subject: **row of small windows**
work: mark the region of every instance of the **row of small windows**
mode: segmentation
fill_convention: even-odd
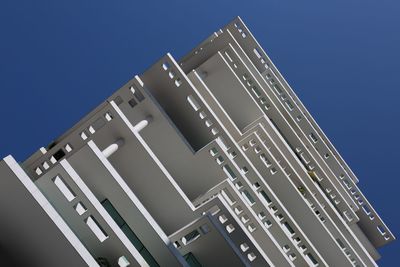
[[[41,175],[50,168],[51,164],[55,164],[69,153],[73,151],[73,146],[69,143],[68,143],[58,150],[50,157],[48,161],[43,161],[40,166],[38,166],[34,169],[35,173],[39,176]],[[103,117],[101,117],[96,120],[82,131],[79,134],[82,140],[87,140],[90,134],[92,135],[101,128],[108,122],[112,120],[113,118],[112,114],[108,111],[109,112],[104,113]],[[50,149],[57,145],[55,142],[49,145],[48,149]]]
[[[271,199],[265,191],[261,189],[260,183],[256,182],[253,185],[257,191],[258,190],[259,194],[265,201],[277,218],[285,232],[290,236],[293,237],[296,233],[288,221],[284,221],[284,216],[278,212],[278,209],[276,205],[272,205],[273,203]],[[272,166],[271,162],[264,153],[259,156],[268,168]],[[256,154],[261,152],[258,148],[257,144],[253,139],[248,142],[250,146],[255,147],[254,151]],[[307,249],[306,245],[302,244],[300,246],[301,239],[298,237],[296,237],[295,240],[298,245],[303,252]],[[265,218],[265,214],[263,212],[258,214],[260,218]],[[267,228],[271,226],[270,222],[265,224]],[[295,260],[295,254],[288,257]],[[246,151],[248,148],[247,143],[244,147]],[[312,254],[309,255],[315,260]],[[275,171],[270,173],[275,173]],[[320,214],[316,214],[317,216]]]
[[[356,190],[354,189],[349,180],[344,178],[344,174],[342,174],[338,177],[342,180],[342,182],[345,186],[350,192],[353,196],[353,197],[361,208],[364,213],[368,216],[371,221],[375,219],[375,217],[374,213],[370,207],[368,203],[364,202],[364,201],[361,195],[358,191],[358,189]],[[385,240],[389,240],[390,238],[389,234],[385,231],[383,226],[382,225],[378,225],[377,227],[377,231],[383,236]]]
[[[163,62],[161,66],[164,71],[168,72],[168,75],[171,80],[174,80],[174,83],[176,87],[180,87],[182,84],[182,79],[179,77],[177,75],[175,71],[171,69],[171,66],[169,62],[165,61],[166,62]]]
[[[133,95],[133,99],[132,97],[128,102],[128,104],[132,107],[130,108],[134,108],[137,104],[141,102],[145,99],[144,95],[140,92],[140,90],[135,89],[134,86],[130,86],[129,89]]]
[[[65,198],[68,202],[72,202],[77,196],[75,193],[60,175],[56,175],[52,180],[54,184]],[[84,219],[84,221],[100,242],[104,242],[109,237],[107,234],[92,215],[90,215]],[[75,211],[81,216],[82,215],[86,213],[87,209],[83,203],[79,201],[74,206]]]
[[[295,235],[295,231],[287,221],[282,221],[285,219],[281,213],[278,213],[278,209],[275,205],[271,207],[272,213],[276,216],[278,220],[282,222],[281,227],[291,236]],[[241,190],[242,197],[246,200],[250,207],[254,205],[256,202],[250,192],[246,189],[244,187],[241,181],[235,182],[235,187],[239,190]],[[223,168],[226,173],[231,180],[235,180],[237,177],[232,170],[229,165],[224,165]],[[267,204],[272,204],[272,200],[270,198],[264,190],[260,190],[259,194],[266,200]],[[255,146],[256,144],[254,140],[249,141],[249,145],[255,147],[255,151],[256,153],[261,151],[258,146]],[[244,215],[240,218],[243,223],[247,223],[249,219],[248,215]],[[209,151],[211,155],[216,156],[218,152],[215,148],[211,148]],[[272,225],[271,220],[265,220],[264,225],[268,228]],[[266,217],[264,212],[260,212],[258,215],[260,219],[264,219]],[[253,186],[257,189],[261,188],[260,184],[256,182]],[[238,214],[242,212],[242,209],[236,207],[235,212]],[[249,225],[249,231],[254,231],[255,229],[254,225]],[[249,170],[245,167],[241,169],[244,174]],[[293,254],[288,258],[295,259],[295,254]],[[249,148],[247,144],[242,149],[246,150]],[[220,220],[224,221],[225,219],[224,217],[220,217]],[[230,200],[229,203],[235,203],[234,201]],[[217,161],[218,163],[218,157],[216,157]],[[298,238],[299,242],[302,240]],[[274,173],[277,171],[275,169]],[[306,245],[301,245],[304,247]],[[219,161],[222,162],[222,160]]]
[[[224,226],[229,235],[235,231],[235,226],[231,223],[229,221],[228,217],[224,214],[220,214],[218,217],[219,222]],[[239,246],[242,252],[247,255],[247,257],[251,262],[255,260],[257,257],[255,253],[251,251],[249,251],[250,247],[249,246],[246,242],[242,242]],[[241,221],[245,224],[249,222],[249,218],[246,214],[241,217]],[[239,206],[235,208],[235,213],[238,215],[242,213],[243,211],[240,206]],[[255,229],[255,225],[250,223],[247,227],[250,232],[253,232]],[[214,213],[213,216],[216,216],[219,211],[219,209],[218,208],[218,212]],[[226,197],[226,193],[225,191],[225,195]]]
[[[293,104],[289,101],[281,88],[272,77],[270,73],[267,73],[266,78],[271,81],[270,82],[275,90],[281,97],[282,101],[284,101],[289,110],[292,111],[294,108]],[[262,59],[262,54],[259,50],[258,48],[254,48],[253,51],[257,58],[261,60],[261,63],[265,63],[265,61],[263,57]],[[371,216],[371,220],[374,219],[374,218],[371,211],[366,205],[362,205],[362,209],[366,214]],[[318,138],[316,137],[314,133],[310,133],[309,136],[311,140],[314,144],[318,142]],[[256,87],[252,89],[253,93],[259,98],[261,95]],[[323,154],[324,159],[328,159],[330,158],[330,154],[331,153],[327,152]],[[302,119],[302,116],[298,115],[296,119],[299,123]],[[360,195],[356,195],[358,200],[359,198],[360,200]],[[354,190],[350,192],[354,195],[355,191]],[[248,80],[248,77],[244,76],[245,80]],[[363,204],[362,200],[358,203]],[[268,69],[268,66],[266,65],[266,69]],[[351,190],[348,186],[346,187],[350,190]],[[249,86],[252,83],[248,83]],[[380,229],[382,228],[377,227]]]

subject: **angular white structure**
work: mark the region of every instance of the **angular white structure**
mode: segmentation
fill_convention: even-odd
[[[58,139],[19,164],[10,155],[0,162],[2,204],[0,208],[4,216],[1,236],[9,241],[9,250],[28,258],[31,266],[305,266],[375,266],[380,254],[375,249],[394,240],[393,235],[357,187],[358,180],[241,20],[237,18],[203,42],[178,63],[168,54],[139,76],[135,77]]]

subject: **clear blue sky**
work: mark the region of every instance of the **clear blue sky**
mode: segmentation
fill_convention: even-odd
[[[12,154],[21,161],[68,129],[84,115],[136,74],[140,73],[168,51],[178,59],[205,38],[239,14],[302,100],[325,132],[360,179],[359,186],[397,237],[400,231],[399,186],[399,154],[400,38],[400,4],[399,0],[288,1],[284,0],[240,1],[140,1],[130,0],[106,1],[102,0],[34,1],[0,0],[0,113],[1,117],[0,136],[0,157]],[[400,266],[396,262],[400,248],[400,243],[396,241],[381,250],[383,259],[379,262],[381,266]]]

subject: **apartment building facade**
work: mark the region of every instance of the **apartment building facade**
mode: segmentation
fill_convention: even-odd
[[[240,18],[236,18],[226,26],[213,34],[178,62],[168,53],[142,74],[136,76],[59,138],[19,164],[11,155],[0,162],[2,200],[0,208],[4,216],[1,236],[13,251],[19,251],[34,266],[376,266],[380,255],[376,249],[396,239],[357,186],[358,179],[323,132]]]

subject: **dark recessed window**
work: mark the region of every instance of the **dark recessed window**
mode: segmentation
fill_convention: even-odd
[[[65,156],[65,152],[61,149],[58,150],[58,151],[53,154],[53,157],[58,161]]]

